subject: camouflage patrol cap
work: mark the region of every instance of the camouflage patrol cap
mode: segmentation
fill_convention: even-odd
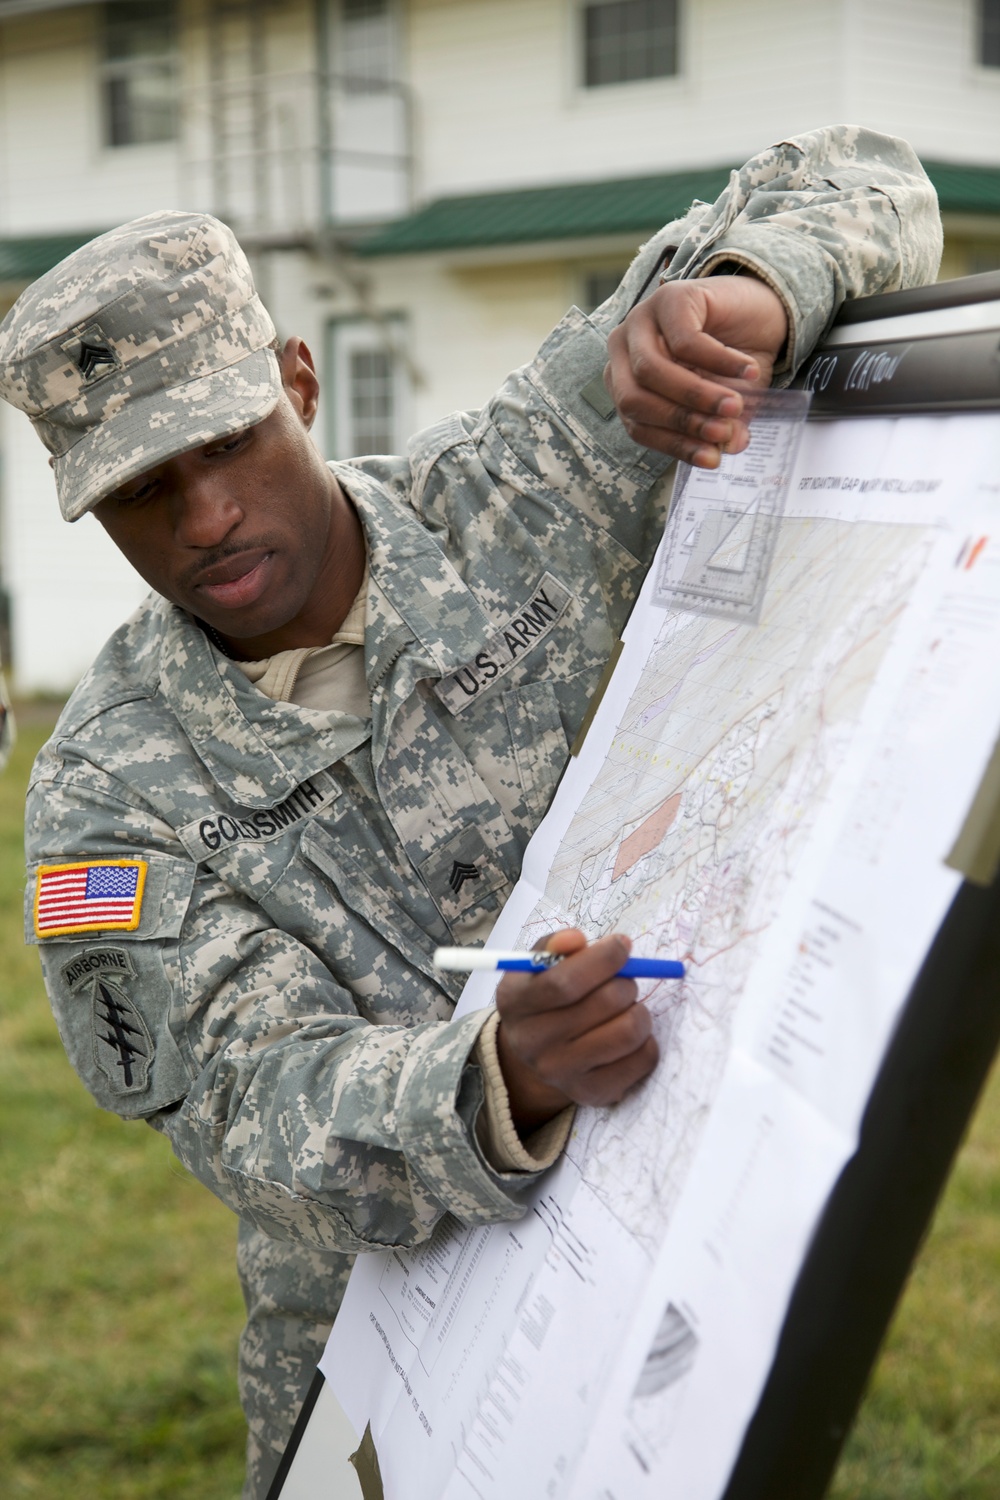
[[[51,456],[63,517],[74,521],[115,488],[178,453],[228,435],[269,415],[282,391],[272,321],[256,293],[248,261],[229,227],[207,214],[165,210],[136,219],[87,243],[29,286],[0,325],[0,396],[27,413]]]

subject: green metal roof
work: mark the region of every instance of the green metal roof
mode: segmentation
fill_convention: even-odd
[[[9,18],[78,6],[87,3],[92,3],[92,0],[0,0],[0,22]]]
[[[411,215],[386,226],[355,247],[359,254],[374,256],[446,249],[461,249],[547,240],[644,233],[684,212],[695,197],[713,201],[726,185],[730,169],[722,167],[662,175],[567,184],[437,199]]]
[[[1000,214],[1000,166],[966,165],[925,160],[923,164],[937,190],[942,213],[978,215]]]
[[[98,230],[80,230],[55,235],[6,238],[0,237],[0,282],[30,282],[42,275],[65,257],[102,231]]]
[[[379,256],[624,234],[641,235],[682,214],[695,198],[713,202],[728,182],[728,166],[675,173],[441,198],[381,229],[355,247],[360,255]],[[938,192],[943,213],[1000,214],[1000,166],[972,166],[928,161],[924,164]]]

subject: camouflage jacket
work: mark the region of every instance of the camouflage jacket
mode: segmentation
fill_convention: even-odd
[[[446,1210],[471,1223],[519,1216],[525,1175],[496,1173],[481,1155],[473,1126],[483,1087],[470,1055],[482,1017],[450,1020],[459,986],[430,965],[435,944],[483,940],[518,875],[524,848],[547,806],[596,683],[631,607],[663,523],[664,458],[632,443],[602,395],[607,334],[672,253],[668,277],[695,276],[736,261],[761,273],[785,300],[792,324],[787,371],[808,352],[842,299],[931,279],[941,245],[933,192],[906,146],[847,128],[818,132],[767,151],[735,175],[716,205],[699,205],[641,249],[617,294],[590,318],[572,309],[528,367],[511,375],[483,413],[455,416],[416,437],[406,458],[333,465],[363,519],[371,565],[365,652],[372,721],[275,703],[261,695],[183,612],[154,596],[114,635],[72,698],[36,766],[27,807],[27,938],[38,946],[64,1045],[100,1104],[166,1131],[182,1162],[264,1232],[342,1251],[420,1240]]]

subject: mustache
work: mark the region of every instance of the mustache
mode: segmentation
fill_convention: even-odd
[[[262,553],[274,551],[273,543],[263,538],[248,538],[237,543],[223,544],[203,556],[183,571],[179,578],[180,585],[185,588],[196,586],[211,570],[233,558],[237,558],[257,552]]]

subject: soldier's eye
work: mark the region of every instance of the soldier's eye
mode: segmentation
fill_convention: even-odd
[[[131,490],[115,492],[112,497],[119,506],[126,506],[141,502],[152,497],[157,487],[157,480],[150,479]]]
[[[244,429],[212,445],[205,450],[209,456],[219,453],[230,453],[236,451],[244,445],[249,435],[249,429]]]

